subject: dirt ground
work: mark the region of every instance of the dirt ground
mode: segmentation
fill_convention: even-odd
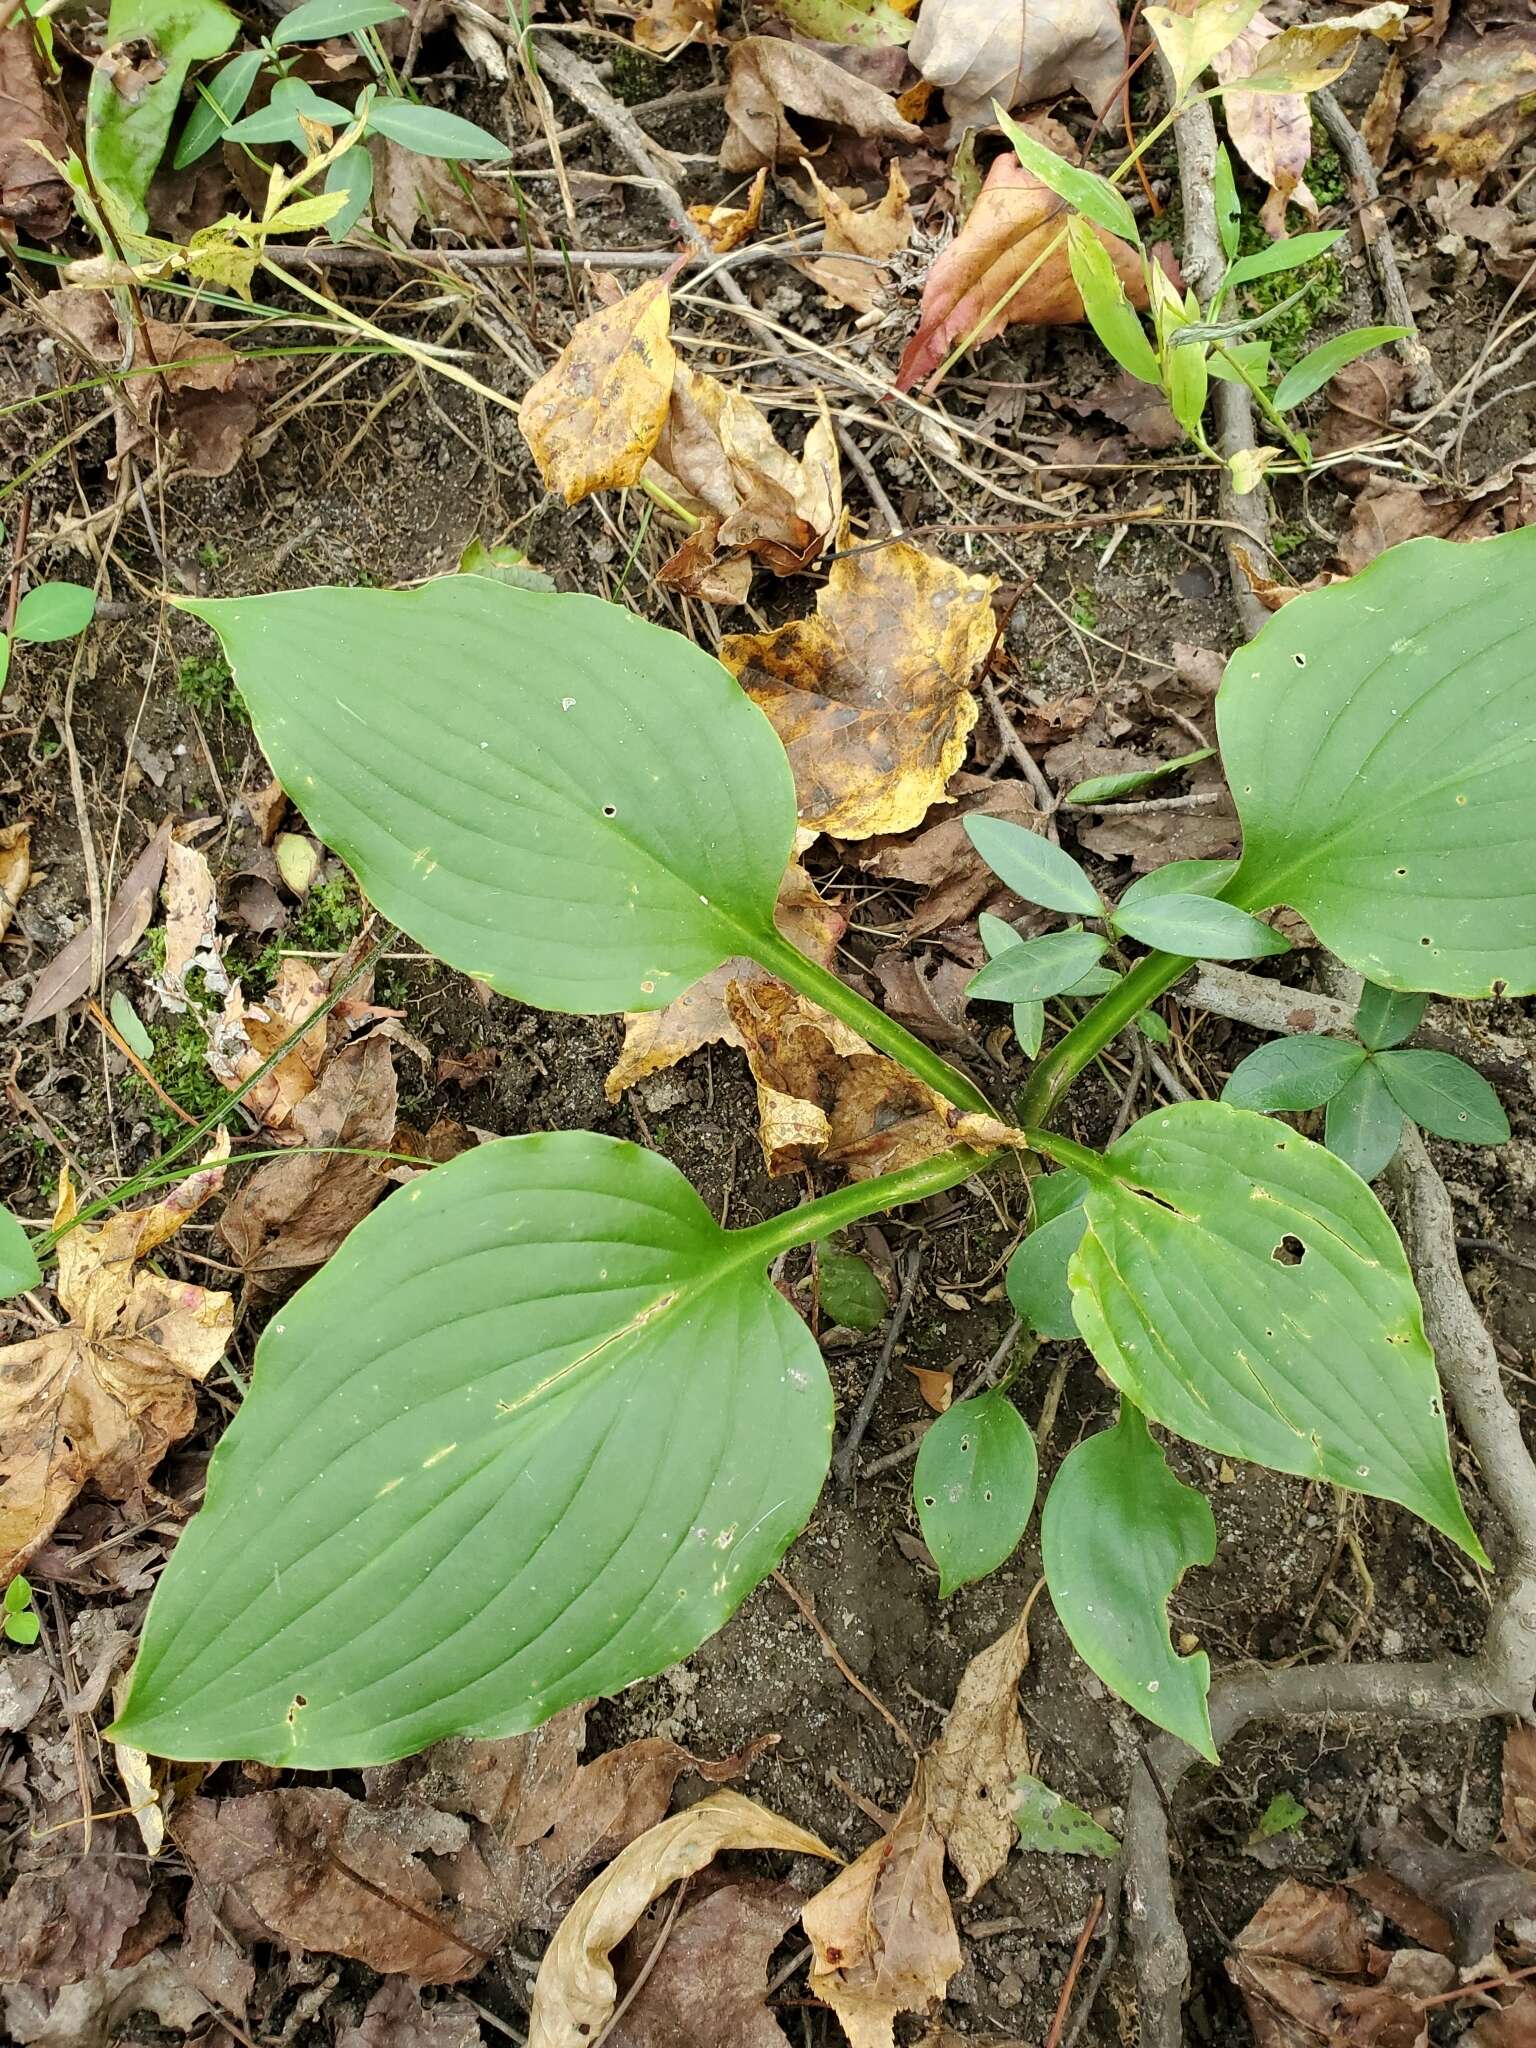
[[[654,585],[665,545],[636,504],[604,499],[570,510],[543,492],[511,416],[399,362],[361,362],[331,387],[304,370],[308,396],[227,479],[182,479],[151,501],[123,488],[104,421],[31,479],[33,531],[63,535],[46,566],[78,574],[71,531],[111,550],[110,614],[83,646],[29,651],[0,716],[2,815],[33,820],[34,881],[2,953],[0,994],[9,1112],[0,1146],[0,1195],[27,1219],[48,1214],[63,1161],[93,1194],[152,1160],[167,1140],[164,1113],[77,1005],[55,1024],[16,1028],[33,975],[90,917],[81,832],[89,832],[105,895],[162,818],[216,820],[203,846],[227,886],[251,851],[235,794],[265,778],[240,704],[209,669],[212,636],[151,599],[154,589],[220,594],[312,583],[400,583],[451,567],[471,539],[511,540],[569,588],[614,592],[709,641],[714,621]],[[986,457],[988,478],[1097,523],[1045,539],[964,531],[1015,514],[866,403],[854,428],[903,517],[930,529],[925,544],[1021,590],[1006,631],[1008,702],[1048,725],[1052,708],[1088,695],[1130,748],[1170,729],[1158,695],[1185,648],[1226,654],[1239,637],[1208,492],[1179,454],[1128,453],[1067,489],[1030,467],[1077,425],[1069,405],[1104,377],[1088,342],[1068,331],[996,343],[946,395],[954,416],[981,422],[1017,467]],[[1173,1812],[1182,1911],[1195,1962],[1191,2038],[1219,2043],[1249,2038],[1222,1964],[1227,1944],[1282,1873],[1326,1884],[1358,1866],[1360,1829],[1426,1810],[1469,1850],[1489,1842],[1498,1817],[1498,1725],[1443,1729],[1377,1723],[1253,1731],[1188,1779]],[[1221,1665],[1464,1652],[1479,1642],[1488,1587],[1450,1545],[1405,1514],[1175,1445],[1173,1464],[1212,1499],[1220,1540],[1215,1564],[1185,1580],[1172,1619]],[[784,1208],[801,1190],[764,1175],[744,1062],[716,1047],[609,1105],[601,1084],[621,1040],[617,1020],[538,1016],[400,946],[377,985],[433,1059],[494,1050],[493,1070],[463,1086],[400,1054],[401,1115],[423,1131],[443,1117],[495,1134],[589,1126],[663,1151],[733,1223]],[[711,1758],[774,1734],[744,1783],[756,1797],[855,1853],[904,1799],[911,1761],[888,1726],[834,1667],[785,1593],[770,1580],[689,1662],[595,1709],[587,1753],[658,1734]],[[1002,1572],[944,1602],[917,1532],[906,1465],[828,1492],[784,1566],[853,1670],[921,1746],[936,1735],[965,1663],[1011,1622],[1041,1571],[1035,1529]],[[990,1356],[1010,1322],[1001,1271],[1017,1217],[1005,1182],[905,1211],[865,1238],[878,1263],[918,1248],[924,1278],[866,1442],[865,1463],[900,1448],[927,1414],[907,1364],[970,1372]],[[959,2034],[1042,2043],[1103,1868],[1087,1859],[1018,1856],[960,1915],[966,1951],[947,2017]],[[1436,1145],[1466,1239],[1502,1242],[1522,1260],[1471,1249],[1468,1272],[1522,1406],[1535,1386],[1536,1147],[1527,1076],[1503,1088],[1516,1137],[1496,1154]],[[1036,1772],[1114,1830],[1143,1728],[1086,1672],[1042,1599],[1021,1698]],[[90,1609],[132,1634],[181,1512],[152,1501],[122,1570],[121,1515],[84,1499],[34,1572],[47,1617],[67,1629]],[[524,277],[505,272],[484,280],[457,335],[479,377],[516,398],[520,383],[485,331],[507,320],[547,358],[590,293],[549,275],[537,326]],[[1112,1399],[1083,1346],[1043,1345],[1017,1393],[1033,1425],[1055,1375],[1064,1375],[1042,1459],[1042,1490],[1068,1449],[1111,1414]],[[318,2006],[281,1951],[259,1951],[261,2042],[328,2043],[375,1981],[350,1963]],[[1423,333],[1447,382],[1471,363],[1508,288],[1428,260]],[[628,169],[599,137],[573,148],[587,246],[665,246],[664,222],[624,186],[592,184]],[[825,844],[809,863],[825,887],[847,880],[859,904],[846,965],[872,972],[915,892],[856,874]],[[1285,567],[1301,581],[1325,563],[1346,499],[1327,480],[1308,494],[1280,486],[1277,522],[1297,537]],[[1168,1003],[1183,1074],[1214,1093],[1252,1038]],[[1529,393],[1475,422],[1463,448],[1466,474],[1484,477],[1531,448],[1536,411]],[[755,300],[798,335],[846,332],[793,269],[741,272]],[[696,359],[743,375],[771,351],[683,291],[677,325],[700,339]],[[167,1502],[189,1502],[236,1388],[225,1382],[157,1480]],[[471,1981],[489,2041],[522,2027],[529,1995],[528,1953]],[[26,1856],[35,1811],[20,1737],[0,1738],[0,1818],[13,1860]],[[52,359],[22,303],[3,316],[5,398],[41,389]],[[13,475],[83,420],[91,394],[12,419]],[[1122,1958],[1082,2037],[1105,2048],[1134,2038],[1134,1998]],[[825,2047],[841,2037],[794,1976],[775,1997],[789,2039]],[[842,1417],[850,1413],[879,1349],[878,1332],[829,1353]],[[233,1284],[199,1222],[166,1266],[204,1284]],[[1120,1103],[1106,1077],[1073,1097],[1077,1134],[1102,1142]],[[979,1078],[1005,1099],[1023,1078],[1016,1048],[987,1040],[970,1057]],[[708,103],[658,127],[674,150],[713,150],[720,112]],[[331,920],[278,938],[333,956],[355,935],[344,888]],[[849,346],[888,361],[910,318],[910,301]],[[1303,1803],[1305,1824],[1266,1840],[1257,1824],[1280,1793]],[[984,712],[967,769],[1013,774]],[[106,979],[151,1015],[142,949]],[[1371,317],[1369,283],[1356,263],[1331,322]],[[246,1303],[232,1356],[243,1373],[270,1305]],[[208,1101],[172,1054],[157,1071],[192,1113]],[[805,586],[778,584],[762,599],[765,619],[804,606]],[[1532,1019],[1505,1003],[1488,1024],[1531,1046]],[[1473,1520],[1486,1523],[1475,1464],[1464,1451],[1457,1465]],[[444,333],[453,315],[418,286],[423,333]],[[270,1781],[225,1765],[212,1791]],[[1125,525],[1097,516],[1157,506],[1164,517]],[[251,970],[268,939],[249,932],[235,942]],[[688,195],[710,197],[726,183],[704,167]],[[356,280],[358,303],[378,304],[384,277]],[[24,1740],[60,1748],[58,1715]],[[163,1880],[175,1906],[184,1886],[172,1853]],[[1128,873],[1124,855],[1093,855],[1114,877]],[[703,58],[675,82],[708,83]]]

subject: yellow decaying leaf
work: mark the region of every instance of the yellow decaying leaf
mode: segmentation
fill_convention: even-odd
[[[1329,86],[1351,66],[1364,34],[1389,43],[1403,40],[1406,7],[1401,0],[1381,0],[1351,16],[1333,17],[1280,30],[1248,74],[1244,90],[1271,90],[1309,93]]]
[[[718,15],[718,0],[646,0],[646,4],[633,22],[634,41],[655,56],[664,58],[691,43],[703,43],[715,40]]]
[[[770,1175],[796,1172],[816,1158],[844,1167],[853,1179],[867,1178],[918,1162],[961,1143],[984,1149],[1029,1149],[1021,1132],[992,1118],[956,1108],[891,1059],[872,1050],[856,1033],[779,981],[759,979],[729,983],[725,1000],[757,1085],[761,1144]]]
[[[628,487],[638,482],[667,419],[677,358],[669,334],[671,302],[665,282],[653,280],[580,322],[554,366],[531,387],[519,411],[519,424],[546,484],[572,504],[598,490]]]
[[[913,228],[908,188],[897,163],[890,166],[887,191],[875,206],[857,210],[819,179],[809,160],[804,166],[813,184],[825,225],[824,256],[805,267],[829,299],[862,314],[872,311],[876,303],[884,274],[872,261],[848,261],[850,256],[884,261],[908,246]]]
[[[688,207],[689,218],[700,227],[713,249],[722,254],[739,246],[758,225],[766,189],[767,166],[759,169],[751,184],[743,206],[702,203]],[[636,21],[637,37],[640,23]]]
[[[833,2008],[853,2048],[892,2048],[896,2015],[924,2011],[942,1995],[963,1958],[942,1873],[946,1851],[965,1879],[968,1899],[1003,1867],[1013,1841],[1012,1786],[1029,1761],[1017,1704],[1017,1684],[1029,1657],[1027,1627],[1033,1594],[1016,1624],[967,1667],[939,1742],[920,1759],[908,1799],[888,1835],[869,1848],[806,1906],[801,1919],[814,1951],[810,1991]]]
[[[740,1047],[743,1043],[726,1006],[726,991],[732,981],[747,980],[760,973],[751,960],[740,956],[722,964],[661,1011],[624,1014],[625,1038],[619,1059],[605,1079],[605,1094],[611,1103],[642,1079],[662,1071],[710,1043]],[[792,861],[780,890],[774,919],[783,935],[822,966],[830,968],[847,921],[842,912],[822,898],[802,865]]]
[[[1312,150],[1311,113],[1305,95],[1298,93],[1232,93],[1223,100],[1223,114],[1233,148],[1270,189],[1261,212],[1261,221],[1271,238],[1283,237],[1287,204],[1294,203],[1315,219],[1319,206],[1303,178]],[[1279,31],[1265,15],[1258,13],[1243,32],[1213,58],[1212,70],[1224,86],[1249,75]],[[1178,0],[1180,11],[1187,12],[1192,0]]]
[[[609,1953],[635,1926],[644,1910],[672,1884],[704,1867],[723,1849],[776,1850],[837,1860],[836,1854],[816,1837],[740,1794],[723,1790],[651,1828],[628,1845],[581,1894],[545,1952],[536,1981],[531,2008],[528,2048],[587,2048],[614,2012],[617,1990]]]
[[[8,1581],[49,1534],[84,1486],[90,1481],[111,1499],[123,1499],[143,1485],[168,1448],[187,1434],[197,1417],[194,1387],[223,1355],[233,1327],[232,1297],[137,1269],[136,1262],[167,1240],[221,1183],[230,1140],[222,1130],[203,1167],[151,1208],[117,1214],[99,1225],[79,1225],[60,1241],[57,1294],[71,1320],[66,1326],[0,1350],[0,1581]],[[73,1219],[76,1200],[66,1174],[62,1180],[54,1227]]]
[[[719,655],[771,720],[791,759],[802,822],[843,838],[858,839],[911,829],[944,794],[950,776],[960,767],[979,710],[968,683],[991,649],[995,628],[990,599],[996,580],[966,573],[904,541],[836,560],[813,615],[763,634],[727,636]]]
[[[0,936],[4,935],[22,895],[29,885],[31,878],[30,845],[30,821],[22,820],[0,829]]]

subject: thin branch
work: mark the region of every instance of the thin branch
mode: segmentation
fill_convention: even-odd
[[[898,1300],[876,1363],[843,1441],[832,1461],[832,1473],[838,1485],[846,1487],[852,1479],[856,1457],[871,1419],[898,1341],[910,1313],[921,1268],[921,1251],[915,1247],[907,1256]]]

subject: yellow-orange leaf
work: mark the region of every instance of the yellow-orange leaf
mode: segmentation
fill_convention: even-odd
[[[599,490],[627,487],[638,482],[668,416],[676,359],[669,332],[671,303],[666,283],[654,279],[579,323],[554,366],[531,387],[519,410],[519,424],[546,484],[572,504]]]

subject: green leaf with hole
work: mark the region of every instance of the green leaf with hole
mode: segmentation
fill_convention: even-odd
[[[1377,1073],[1399,1108],[1419,1126],[1435,1135],[1471,1144],[1500,1145],[1508,1142],[1511,1134],[1508,1119],[1496,1093],[1485,1079],[1463,1060],[1441,1051],[1411,1049],[1382,1051],[1374,1062]]]
[[[842,1327],[866,1333],[878,1328],[889,1310],[889,1302],[877,1276],[867,1260],[837,1250],[828,1240],[820,1241],[817,1248],[821,1311],[825,1319]]]
[[[1067,1161],[1090,1178],[1085,1232],[1069,1272],[1076,1324],[1108,1376],[1152,1421],[1218,1452],[1403,1504],[1481,1560],[1484,1553],[1462,1507],[1450,1462],[1440,1388],[1404,1249],[1375,1196],[1339,1158],[1270,1118],[1223,1103],[1190,1101],[1151,1112],[1099,1157],[1073,1146]]]
[[[922,1440],[914,1472],[914,1500],[923,1538],[939,1568],[941,1598],[985,1576],[1006,1562],[1021,1541],[1034,1505],[1037,1486],[1037,1457],[1033,1433],[1005,1393],[990,1391],[959,1402],[931,1424]]]
[[[40,1269],[31,1241],[21,1224],[9,1208],[0,1204],[0,1300],[6,1300],[38,1285],[41,1277]]]
[[[1365,982],[1353,1024],[1354,1033],[1364,1046],[1374,1051],[1398,1045],[1413,1035],[1420,1025],[1429,1000],[1426,995],[1389,989]]]
[[[474,575],[455,575],[406,591],[312,589],[253,598],[181,602],[216,629],[267,758],[317,834],[353,867],[370,901],[449,965],[542,1008],[589,1013],[658,1009],[724,960],[772,943],[772,909],[795,831],[795,801],[787,757],[767,720],[718,663],[683,639],[600,599],[533,592]]]
[[[199,160],[222,139],[230,124],[240,116],[265,60],[262,50],[241,51],[202,86],[185,123],[173,159],[173,168],[182,169]]]
[[[1403,1116],[1383,1082],[1373,1059],[1366,1055],[1358,1069],[1328,1098],[1324,1129],[1325,1146],[1369,1183],[1378,1177],[1392,1161],[1402,1140]]]
[[[1095,967],[1108,942],[1090,933],[1068,931],[1048,934],[1003,950],[969,981],[966,992],[969,998],[1018,1003],[1039,1002],[1073,988]]]
[[[680,1173],[655,1153],[586,1132],[562,1132],[488,1142],[389,1197],[265,1329],[249,1393],[211,1461],[205,1503],[182,1536],[155,1591],[115,1739],[174,1759],[249,1758],[306,1769],[348,1768],[407,1755],[449,1735],[506,1736],[677,1662],[720,1626],[806,1523],[828,1465],[833,1404],[824,1366],[806,1327],[770,1282],[752,1232],[722,1231]]]
[[[301,0],[301,4],[285,15],[273,30],[271,40],[274,47],[303,42],[318,42],[330,37],[350,35],[391,20],[405,18],[408,11],[391,0]]]
[[[1272,394],[1272,403],[1277,411],[1284,412],[1293,408],[1320,389],[1343,367],[1378,348],[1407,336],[1411,330],[1399,327],[1378,326],[1354,330],[1321,345],[1304,356],[1283,378]]]
[[[1042,1509],[1041,1536],[1044,1570],[1053,1605],[1074,1647],[1101,1680],[1148,1719],[1179,1737],[1213,1762],[1217,1760],[1207,1709],[1210,1669],[1205,1652],[1180,1657],[1171,1645],[1166,1604],[1187,1569],[1212,1562],[1217,1544],[1214,1517],[1204,1496],[1171,1473],[1141,1414],[1125,1400],[1116,1426],[1085,1439],[1064,1460]]]
[[[1195,958],[1234,959],[1274,956],[1291,950],[1284,937],[1249,914],[1220,899],[1193,893],[1162,893],[1118,905],[1111,917],[1117,929],[1142,943],[1158,949]]]
[[[1323,1106],[1365,1065],[1366,1053],[1351,1041],[1315,1036],[1277,1039],[1258,1048],[1235,1068],[1222,1092],[1221,1100],[1234,1106],[1262,1112],[1300,1112]]]
[[[1068,263],[1091,327],[1108,352],[1130,375],[1145,383],[1158,384],[1161,378],[1157,356],[1136,311],[1131,304],[1111,254],[1082,215],[1072,215],[1067,222]]]
[[[973,813],[963,820],[967,835],[985,863],[1014,893],[1031,903],[1064,913],[1096,918],[1103,910],[1097,891],[1077,862],[1057,845],[1039,834],[1011,822]]]
[[[463,162],[477,162],[504,159],[509,153],[506,143],[477,124],[441,109],[387,96],[375,100],[368,114],[368,133],[378,134],[419,155]]]
[[[1085,1229],[1085,1214],[1081,1205],[1072,1205],[1046,1220],[1037,1223],[1015,1251],[1007,1269],[1006,1286],[1010,1302],[1026,1326],[1045,1339],[1070,1340],[1078,1335],[1067,1271]]]
[[[1108,803],[1132,794],[1182,770],[1212,757],[1216,749],[1205,747],[1186,755],[1158,763],[1148,768],[1089,778],[1068,789],[1064,802],[1081,805]],[[1207,865],[1203,863],[1170,863],[1169,865]],[[1209,863],[1213,866],[1231,864]]]
[[[1081,1809],[1035,1777],[1023,1773],[1015,1784],[1014,1818],[1020,1837],[1019,1847],[1027,1852],[1112,1857],[1119,1853],[1120,1843]]]
[[[1022,126],[994,99],[993,114],[1026,169],[1079,214],[1133,245],[1139,245],[1140,237],[1136,219],[1123,194],[1105,178],[1058,155]]]
[[[1229,263],[1237,257],[1241,236],[1242,211],[1228,148],[1224,142],[1217,148],[1212,181],[1213,194],[1219,238],[1223,253]]]
[[[1351,581],[1293,599],[1229,665],[1216,703],[1222,758],[1244,831],[1244,855],[1227,895],[1249,911],[1284,903],[1300,911],[1326,946],[1369,980],[1391,987],[1470,997],[1536,991],[1536,672],[1526,653],[1536,633],[1536,526],[1474,544],[1418,539],[1390,549]]]
[[[106,26],[106,61],[98,63],[90,78],[86,118],[87,163],[97,188],[118,207],[129,228],[142,234],[148,226],[145,200],[149,184],[164,155],[189,70],[223,55],[239,31],[239,19],[218,0],[112,0]],[[118,50],[129,58],[138,84],[120,88],[111,55]]]
[[[16,640],[40,644],[49,643],[76,636],[90,624],[95,614],[96,598],[92,588],[70,582],[56,581],[39,585],[28,591],[17,607],[13,629]]]

